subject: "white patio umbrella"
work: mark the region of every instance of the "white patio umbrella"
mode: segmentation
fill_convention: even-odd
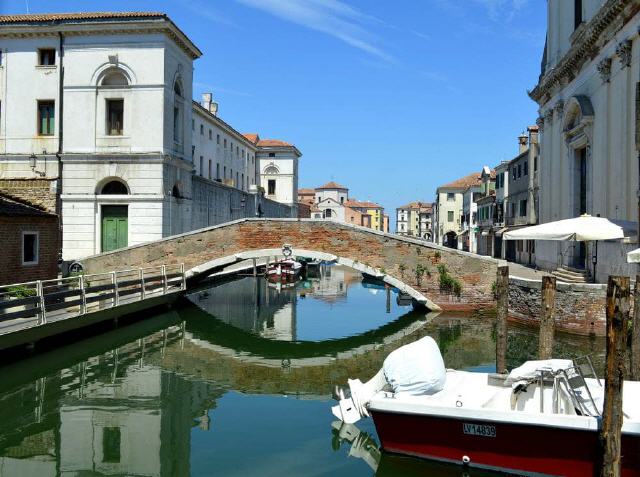
[[[562,241],[595,241],[596,253],[595,251],[593,280],[595,280],[595,269],[597,258],[597,240],[605,240],[620,239],[624,238],[624,232],[622,227],[612,222],[606,218],[598,217],[594,217],[587,214],[584,214],[579,217],[551,222],[507,232],[503,234],[503,240],[539,240]],[[640,251],[638,260],[640,262]]]
[[[624,233],[622,228],[606,218],[592,216],[584,214],[575,218],[556,221],[505,232],[503,235],[503,240],[540,240],[563,241],[594,241],[601,240],[620,239],[624,238]]]
[[[639,248],[627,253],[627,262],[630,263],[640,263],[640,248]]]

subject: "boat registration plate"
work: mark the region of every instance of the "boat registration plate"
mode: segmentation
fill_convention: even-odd
[[[496,430],[495,426],[491,425],[484,425],[467,423],[463,423],[463,432],[464,434],[480,436],[485,437],[496,437]]]

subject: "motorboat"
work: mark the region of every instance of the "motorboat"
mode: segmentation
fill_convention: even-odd
[[[271,263],[267,267],[266,272],[266,276],[269,281],[275,282],[279,282],[283,281],[287,282],[294,281],[299,275],[302,269],[301,263],[291,258],[288,258]]]
[[[600,474],[599,432],[604,395],[604,382],[596,377],[590,359],[528,361],[507,375],[440,369],[437,364],[423,373],[420,369],[436,344],[431,338],[426,337],[407,346],[413,346],[427,339],[432,350],[419,356],[421,365],[406,352],[396,359],[396,369],[388,369],[387,364],[369,381],[349,380],[349,388],[335,390],[340,403],[331,410],[343,422],[353,424],[362,417],[372,416],[383,451],[530,476],[592,477]],[[640,381],[623,381],[622,477],[640,477]],[[403,362],[404,368],[399,379],[397,365]],[[440,375],[433,379],[428,375]]]

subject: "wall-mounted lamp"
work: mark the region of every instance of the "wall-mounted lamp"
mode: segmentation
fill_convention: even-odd
[[[36,158],[35,154],[31,154],[29,158],[29,165],[33,172],[35,172],[36,162],[37,158]]]

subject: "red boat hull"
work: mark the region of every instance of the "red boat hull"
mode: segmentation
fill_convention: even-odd
[[[504,423],[425,415],[395,413],[372,410],[373,419],[384,451],[464,464],[464,457],[468,457],[468,465],[514,472],[523,475],[539,475],[577,477],[599,477],[598,433],[591,431],[559,428],[517,423]],[[622,477],[640,477],[640,436],[623,434],[622,442],[623,468]]]

